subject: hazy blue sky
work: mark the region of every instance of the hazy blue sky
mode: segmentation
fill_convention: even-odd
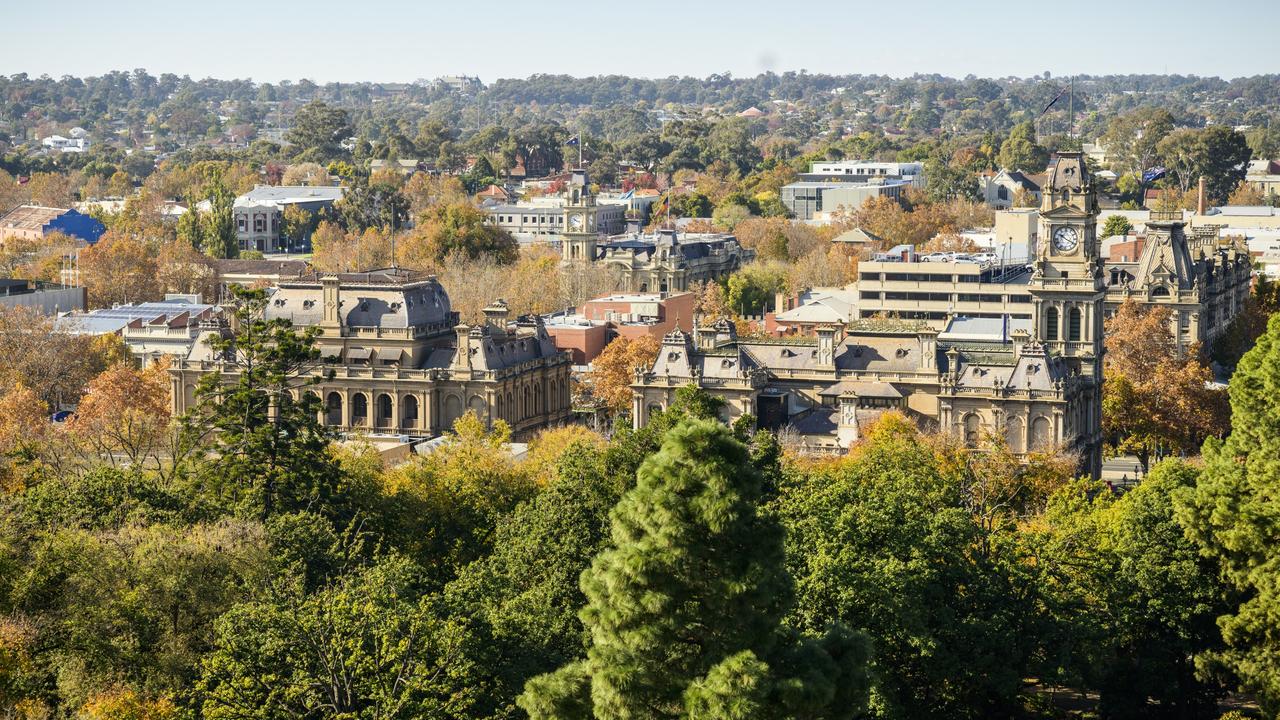
[[[1280,0],[1051,2],[800,0],[688,0],[684,2],[518,0],[392,2],[388,0],[225,0],[210,2],[71,0],[0,0],[0,24],[11,28],[0,45],[0,74],[91,75],[118,68],[276,82],[281,79],[406,81],[445,74],[474,74],[486,81],[542,73],[706,76],[717,71],[749,76],[765,70],[908,75],[918,72],[998,77],[1007,75],[1160,72],[1231,77],[1280,71],[1280,62],[1271,46],[1280,32]]]

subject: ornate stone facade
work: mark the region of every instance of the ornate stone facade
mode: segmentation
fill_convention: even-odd
[[[692,383],[726,400],[725,420],[751,413],[764,428],[789,428],[814,449],[838,451],[857,439],[866,423],[889,408],[903,411],[924,425],[950,432],[975,445],[988,433],[1003,436],[1015,453],[1060,447],[1078,453],[1083,470],[1098,475],[1101,461],[1101,375],[1105,286],[1095,230],[1098,209],[1093,185],[1079,153],[1061,153],[1046,183],[1041,215],[1040,242],[1030,284],[1034,310],[1032,321],[1017,329],[997,319],[981,319],[974,325],[993,324],[988,332],[941,333],[923,321],[869,320],[818,328],[814,338],[751,340],[737,338],[730,323],[695,329],[693,337],[678,331],[667,335],[652,366],[637,373],[633,387],[633,420],[642,427],[654,410],[669,407],[678,388]]]
[[[307,390],[321,398],[321,421],[339,431],[362,431],[430,438],[450,428],[465,411],[474,410],[484,421],[506,420],[518,438],[544,427],[568,421],[570,414],[570,362],[567,354],[558,351],[539,320],[509,324],[505,304],[499,301],[486,309],[486,323],[473,327],[457,324],[444,289],[433,276],[420,276],[397,268],[366,273],[316,275],[280,283],[270,298],[265,317],[289,319],[298,328],[317,327],[322,331],[317,343],[324,362],[310,371],[324,380]],[[194,386],[205,373],[228,368],[200,342],[190,356],[172,367],[174,413],[182,414],[194,403]]]
[[[1171,332],[1181,348],[1196,344],[1207,348],[1220,336],[1243,307],[1251,288],[1253,266],[1247,248],[1240,239],[1221,238],[1221,227],[1211,225],[1188,228],[1182,220],[1182,212],[1152,211],[1142,252],[1136,262],[1107,262],[1105,268],[1107,276],[1106,302],[1108,316],[1127,300],[1171,310]]]
[[[635,234],[614,236],[601,241],[596,223],[596,199],[590,191],[586,171],[573,170],[564,213],[564,226],[562,230],[562,259],[565,264],[592,262],[602,264],[617,274],[620,280],[619,289],[631,292],[678,292],[688,290],[693,283],[713,280],[732,273],[754,258],[754,252],[741,247],[734,235],[722,233],[681,234],[674,230],[660,230],[652,235]]]

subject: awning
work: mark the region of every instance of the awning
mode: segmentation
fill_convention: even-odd
[[[347,349],[345,355],[346,360],[369,360],[372,354],[372,349],[353,347]]]

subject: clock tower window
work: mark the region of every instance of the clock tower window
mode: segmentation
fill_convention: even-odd
[[[1045,328],[1045,340],[1054,341],[1058,340],[1059,313],[1057,309],[1051,307],[1046,311],[1045,318],[1046,327]]]
[[[1082,314],[1080,308],[1071,308],[1068,313],[1068,339],[1071,341],[1081,341],[1082,319]]]

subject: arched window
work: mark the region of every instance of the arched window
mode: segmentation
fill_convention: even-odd
[[[1010,417],[1006,425],[1006,440],[1008,444],[1009,450],[1015,453],[1020,453],[1024,451],[1025,445],[1024,428],[1022,420],[1017,417]]]
[[[1045,336],[1046,340],[1055,341],[1059,339],[1059,314],[1057,309],[1050,307],[1045,314]]]
[[[977,447],[980,437],[980,428],[981,426],[979,417],[975,413],[970,413],[964,417],[964,441],[967,447]]]
[[[352,407],[351,412],[351,424],[354,426],[364,426],[368,424],[368,419],[369,415],[368,408],[368,397],[362,393],[356,393],[352,398],[351,403]]]
[[[1081,340],[1082,324],[1082,311],[1078,308],[1071,308],[1068,313],[1068,339],[1072,341],[1077,341]]]
[[[379,427],[387,427],[392,425],[393,418],[392,401],[391,397],[384,393],[377,396],[376,405],[377,412],[376,419],[376,425]]]
[[[325,405],[325,424],[333,426],[338,426],[342,425],[343,419],[343,400],[341,395],[336,392],[330,392],[327,397]]]
[[[402,411],[403,421],[403,426],[411,428],[417,426],[419,412],[417,396],[408,395],[403,398],[403,407]]]
[[[1053,445],[1052,427],[1049,419],[1043,416],[1036,417],[1031,426],[1031,449],[1037,451],[1049,449]]]

